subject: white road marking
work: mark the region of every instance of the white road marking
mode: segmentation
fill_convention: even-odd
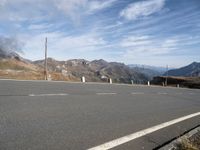
[[[135,139],[146,135],[161,129],[172,125],[183,121],[200,115],[200,112],[198,112],[193,114],[192,114],[179,118],[163,123],[146,129],[139,131],[135,133],[133,133],[129,135],[116,139],[103,144],[89,149],[87,150],[107,150],[118,146],[131,141]]]
[[[174,93],[177,95],[182,95],[184,93]]]
[[[95,93],[98,95],[116,95],[118,93]]]
[[[194,93],[189,93],[190,95],[194,95]]]
[[[29,94],[30,97],[35,97],[48,96],[65,96],[69,94],[66,93],[60,93],[56,94]]]
[[[167,95],[167,93],[163,92],[158,92],[159,95]]]
[[[143,92],[133,92],[130,94],[135,95],[141,95],[145,93]]]

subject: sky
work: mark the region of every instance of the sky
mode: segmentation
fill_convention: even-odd
[[[48,56],[59,60],[78,59],[82,58],[87,60],[102,59],[109,61],[113,61],[122,62],[126,64],[141,64],[157,66],[163,66],[178,67],[186,65],[195,61],[200,61],[200,0],[0,0],[0,38],[15,39],[15,45],[17,45],[17,50],[20,55],[28,59],[37,60],[44,58],[44,47],[45,37],[48,37]]]

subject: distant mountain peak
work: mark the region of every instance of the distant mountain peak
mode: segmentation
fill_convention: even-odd
[[[200,76],[200,62],[194,62],[186,66],[182,67],[178,69],[169,70],[168,73],[168,75],[171,76],[183,76],[188,77],[195,76],[193,77]],[[167,73],[163,74],[166,75]]]
[[[103,59],[98,59],[100,60],[94,60],[91,62],[96,63],[109,63]]]
[[[195,61],[191,64],[199,64],[200,62],[197,62]]]

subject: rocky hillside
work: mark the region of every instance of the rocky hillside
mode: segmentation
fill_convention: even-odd
[[[168,75],[171,76],[177,76],[192,77],[200,77],[200,63],[197,62],[193,62],[193,63],[187,66],[177,69],[170,70],[168,71]],[[164,74],[166,77],[167,73]]]
[[[136,83],[146,83],[148,79],[144,74],[137,70],[130,68],[123,63],[111,62],[107,62],[104,60],[99,60],[89,61],[82,59],[76,59],[64,61],[59,61],[52,58],[48,58],[48,71],[49,77],[53,80],[61,80],[80,81],[81,77],[85,75],[86,81],[93,82],[108,82],[109,78],[112,78],[113,82],[120,83],[131,83],[131,80]],[[7,51],[0,49],[0,78],[28,79],[39,80],[44,79],[44,60],[33,61],[27,60],[23,58],[15,52]]]
[[[0,50],[0,78],[22,79],[23,81],[24,79],[31,80],[38,80],[43,78],[42,73],[40,69],[40,68],[33,64],[29,61],[26,60],[21,57],[16,53],[15,52],[5,53],[5,52]]]
[[[76,59],[65,61],[58,61],[51,58],[48,58],[48,68],[50,72],[56,72],[61,73],[65,76],[74,77],[79,79],[83,76],[85,76],[87,81],[94,81],[92,82],[98,81],[98,82],[102,81],[107,82],[109,78],[112,78],[114,82],[123,83],[130,83],[132,79],[135,83],[143,83],[147,82],[148,79],[145,75],[130,68],[124,64],[123,63],[111,62],[110,63],[105,61],[105,60],[100,59],[100,60],[89,61],[82,59]],[[33,63],[38,66],[42,68],[44,65],[44,60],[34,61]]]

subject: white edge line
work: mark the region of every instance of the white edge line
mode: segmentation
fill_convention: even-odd
[[[118,93],[95,93],[98,95],[116,95]]]
[[[99,82],[86,82],[83,84],[96,84],[103,85],[101,84],[105,85],[103,84],[108,85],[117,85],[122,86],[126,85],[124,86],[137,87],[148,87],[159,88],[172,89],[176,89],[178,88],[176,87],[169,87],[171,86],[165,87],[157,85],[151,85],[151,86],[140,84],[135,84],[131,85],[133,84],[116,83],[111,84],[107,83]],[[15,79],[11,79],[7,78],[9,79],[0,79],[0,81],[20,81],[25,82],[23,81],[27,82],[25,81],[32,82],[45,82],[49,83],[47,82],[51,83],[50,82],[54,83],[58,82],[56,83],[62,83],[77,84],[81,84],[84,82],[76,81],[61,81],[53,80],[49,81],[43,80],[23,80]],[[189,90],[191,89],[184,87],[179,88],[177,89],[183,90]],[[197,90],[199,89],[194,89]]]
[[[75,84],[79,84],[83,82],[75,81],[66,81],[52,80],[51,81],[45,80],[24,80],[10,79],[0,79],[0,81],[11,81],[24,82],[37,82],[35,83],[39,82],[50,83],[68,83],[72,84],[70,83]]]
[[[199,112],[192,114],[176,119],[160,124],[143,130],[137,132],[123,137],[119,138],[103,144],[89,149],[87,150],[107,150],[118,146],[128,142],[135,139],[146,135],[161,129],[169,126],[180,122],[186,120],[200,115],[200,112]]]
[[[60,93],[56,94],[29,94],[30,97],[34,97],[47,96],[65,96],[69,94],[66,93]]]

